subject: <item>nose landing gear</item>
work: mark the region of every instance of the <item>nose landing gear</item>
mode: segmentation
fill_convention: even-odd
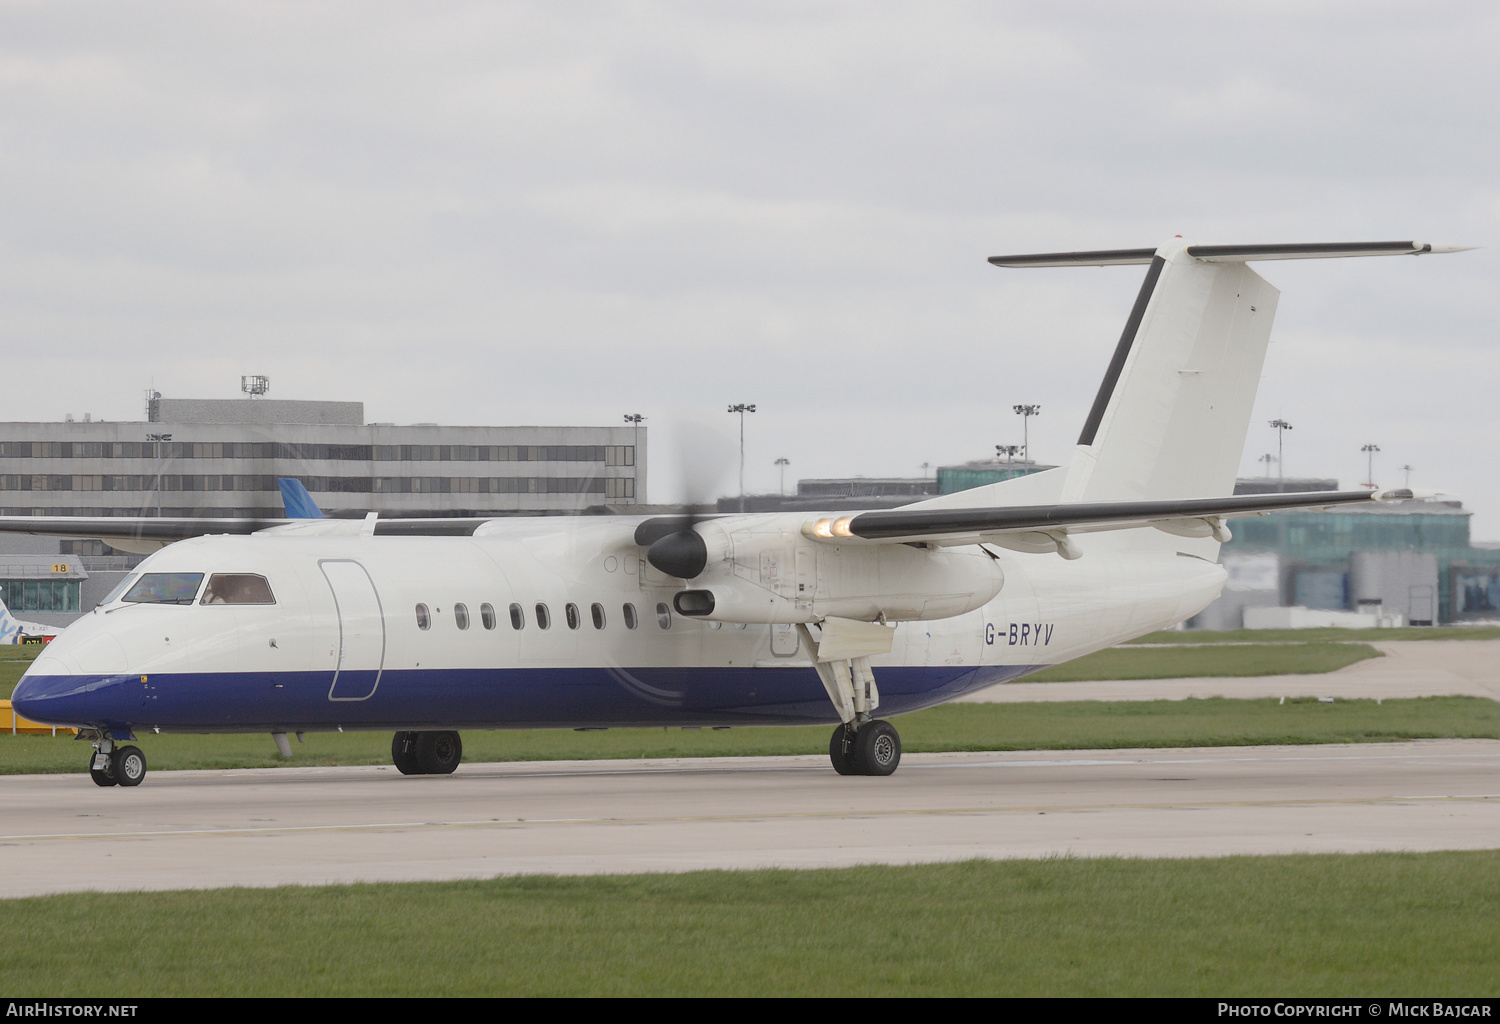
[[[90,775],[95,784],[102,787],[117,785],[131,787],[139,785],[146,775],[147,765],[143,752],[137,747],[130,745],[115,748],[112,740],[104,739],[93,742],[95,751],[90,762]]]
[[[401,731],[394,734],[392,745],[392,761],[403,775],[433,774],[448,774],[453,772],[461,761],[463,744],[457,731]]]

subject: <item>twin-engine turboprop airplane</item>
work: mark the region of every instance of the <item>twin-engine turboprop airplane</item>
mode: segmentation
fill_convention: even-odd
[[[1184,620],[1217,598],[1227,574],[1214,560],[1233,516],[1413,497],[1410,491],[1231,496],[1279,293],[1245,265],[1254,260],[1454,251],[1417,242],[1199,247],[1177,240],[1155,249],[993,257],[1003,268],[1143,264],[1150,267],[1068,466],[891,510],[845,515],[739,514],[694,521],[674,518],[367,520],[6,519],[0,529],[105,539],[120,548],[158,550],[102,604],[56,639],[30,668],[12,695],[16,711],[37,722],[77,726],[93,739],[92,777],[99,785],[137,785],[147,769],[137,732],[270,732],[288,753],[287,733],[323,730],[392,730],[394,763],[405,774],[452,772],[461,759],[460,729],[640,726],[710,727],[836,723],[829,756],[840,774],[890,775],[901,759],[897,730],[876,715],[916,711]]]

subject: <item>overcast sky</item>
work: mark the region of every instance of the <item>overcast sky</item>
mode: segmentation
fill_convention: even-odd
[[[1378,443],[1377,482],[1445,488],[1473,507],[1475,539],[1500,540],[1497,323],[1500,5],[1479,2],[1113,3],[518,3],[84,3],[0,1],[0,328],[8,374],[4,420],[141,419],[146,388],[177,398],[236,397],[241,374],[268,374],[274,398],[363,400],[368,420],[462,424],[619,424],[625,412],[645,413],[653,444],[652,500],[679,494],[673,447],[707,423],[727,440],[725,486],[734,487],[732,402],[757,403],[747,422],[747,489],[775,490],[777,457],[790,459],[789,476],[912,475],[1022,440],[1014,403],[1040,403],[1031,445],[1041,461],[1066,460],[1142,277],[1142,268],[1004,271],[984,262],[995,253],[1151,246],[1177,233],[1205,243],[1403,239],[1487,246],[1451,256],[1257,264],[1283,296],[1241,472],[1255,476],[1277,441],[1267,420],[1288,419],[1285,473],[1365,480],[1364,443]]]

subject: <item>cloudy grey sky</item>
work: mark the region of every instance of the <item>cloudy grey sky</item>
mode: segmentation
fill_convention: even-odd
[[[1488,246],[1452,256],[1258,264],[1283,295],[1242,472],[1276,446],[1267,419],[1288,419],[1286,473],[1364,480],[1363,443],[1379,443],[1378,482],[1448,488],[1475,509],[1475,538],[1500,541],[1496,323],[1500,6],[1483,2],[899,3],[741,2],[85,3],[0,1],[0,329],[8,373],[5,419],[140,418],[146,387],[173,397],[235,397],[241,373],[269,374],[273,397],[363,400],[371,421],[618,424],[626,411],[650,417],[654,500],[677,493],[669,448],[704,422],[732,436],[728,402],[758,403],[747,425],[748,488],[775,490],[778,456],[799,476],[920,474],[920,466],[979,458],[1022,437],[1014,403],[1041,403],[1032,446],[1043,462],[1066,459],[1140,281],[1141,268],[1002,272],[984,262],[993,253],[1149,246],[1177,233],[1204,242],[1412,239]]]

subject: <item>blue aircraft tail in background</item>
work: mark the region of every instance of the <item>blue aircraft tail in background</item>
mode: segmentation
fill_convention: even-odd
[[[313,519],[324,518],[323,514],[317,506],[304,486],[299,480],[292,478],[278,478],[278,484],[282,495],[286,517],[292,519]]]

